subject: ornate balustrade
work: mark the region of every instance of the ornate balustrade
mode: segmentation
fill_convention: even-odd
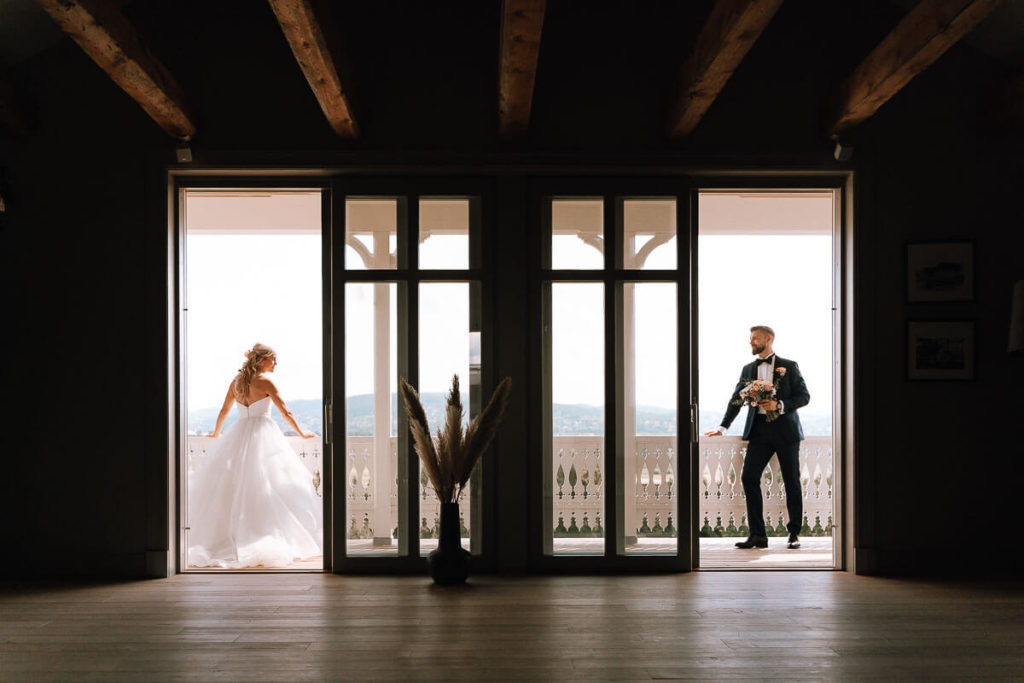
[[[701,536],[746,536],[748,532],[745,498],[740,478],[747,445],[737,436],[725,436],[700,440],[698,478]],[[832,523],[833,479],[832,436],[812,436],[800,443],[800,475],[804,514],[802,536],[831,536]],[[769,535],[786,535],[786,513],[785,491],[777,458],[773,457],[763,474],[761,482],[765,519]]]
[[[602,537],[607,523],[604,514],[604,448],[601,436],[555,437],[552,461],[552,496],[554,537]],[[678,517],[677,462],[676,438],[664,436],[637,436],[633,458],[627,459],[627,482],[635,506],[627,512],[627,525],[640,537],[675,537]],[[397,478],[393,474],[398,439],[390,437],[390,467],[385,467],[374,456],[374,437],[348,437],[345,465],[349,539],[394,539],[398,516]],[[699,440],[698,488],[700,536],[746,536],[747,530],[745,499],[740,478],[747,445],[737,436]],[[833,466],[831,437],[814,436],[802,441],[800,455],[801,486],[804,497],[804,536],[830,536],[832,526]],[[762,478],[765,516],[771,533],[785,534],[785,492],[777,460],[773,457]],[[322,495],[322,439],[286,438],[309,472],[318,495]],[[441,506],[424,476],[420,476],[420,538],[436,538]],[[211,443],[207,437],[189,436],[187,440],[189,472]],[[463,537],[469,536],[469,519],[463,515]],[[388,519],[378,520],[386,509]],[[379,495],[388,497],[378,505]]]
[[[374,438],[369,436],[347,437],[347,461],[346,494],[348,498],[349,525],[347,535],[351,539],[397,539],[398,501],[397,477],[391,476],[390,487],[377,480],[382,476],[386,477],[385,468],[373,458]],[[439,534],[440,503],[426,477],[425,473],[421,473],[419,506],[421,522],[418,532],[420,538],[437,538]],[[376,497],[381,489],[386,489],[388,517],[383,524],[378,523],[379,510]],[[397,438],[390,437],[390,455],[392,465],[397,462]],[[469,538],[469,522],[463,510],[462,521],[462,534],[464,538]],[[467,485],[466,496],[470,493]]]
[[[553,518],[556,523],[554,537],[588,537],[604,535],[603,517],[604,500],[603,437],[598,436],[555,437],[552,454]]]

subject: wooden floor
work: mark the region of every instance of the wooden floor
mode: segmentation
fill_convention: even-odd
[[[688,575],[473,577],[467,587],[437,588],[424,577],[374,577],[321,574],[189,574],[161,580],[83,585],[0,581],[0,681],[344,680],[383,681],[457,680],[616,681],[728,678],[737,680],[874,678],[887,680],[1024,679],[1024,594],[1021,583],[943,582],[864,578],[837,572],[695,572]]]

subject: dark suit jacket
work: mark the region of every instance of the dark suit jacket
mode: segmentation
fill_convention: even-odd
[[[810,397],[806,384],[795,361],[784,359],[776,355],[775,362],[776,378],[779,367],[787,369],[779,380],[776,398],[784,403],[784,413],[771,423],[783,438],[790,438],[794,440],[804,440],[804,433],[797,413],[798,409],[808,404]],[[739,392],[748,382],[757,378],[757,360],[744,366],[722,421],[722,425],[728,428],[740,411],[741,405],[734,405],[733,401],[739,400]],[[749,406],[742,438],[748,441],[757,411],[757,407]]]

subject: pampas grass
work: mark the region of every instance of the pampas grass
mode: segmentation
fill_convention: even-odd
[[[401,394],[407,412],[415,450],[426,474],[440,502],[457,503],[468,482],[476,463],[492,442],[500,425],[511,388],[511,379],[507,377],[497,386],[488,404],[478,416],[471,421],[463,434],[462,423],[464,411],[460,396],[458,375],[453,375],[450,391],[447,398],[443,429],[438,428],[435,439],[431,437],[426,415],[417,391],[402,378],[400,385]]]

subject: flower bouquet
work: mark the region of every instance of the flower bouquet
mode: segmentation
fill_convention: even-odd
[[[733,401],[733,405],[745,405],[757,407],[760,402],[764,400],[775,400],[777,391],[777,383],[773,383],[762,379],[756,379],[748,382],[739,392],[739,398]],[[779,414],[777,410],[766,410],[766,421],[770,422],[778,418]]]

